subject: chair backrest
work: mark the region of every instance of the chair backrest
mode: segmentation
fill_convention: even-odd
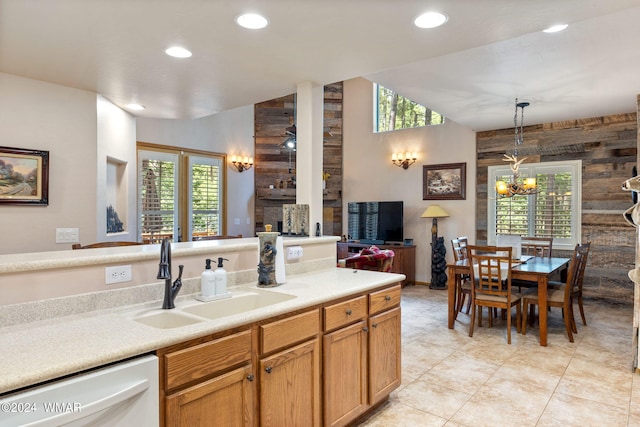
[[[204,236],[196,236],[192,237],[192,241],[209,240],[221,240],[228,239],[243,238],[242,234],[238,234],[240,235],[224,235]]]
[[[546,257],[551,258],[552,250],[553,238],[539,237],[522,237],[521,242],[521,255],[529,255],[541,257]]]
[[[588,256],[590,249],[590,242],[582,244],[577,244],[575,248],[569,265],[565,290],[565,298],[569,297],[571,293],[581,292],[584,276],[585,269],[587,264]]]
[[[100,248],[113,247],[128,246],[143,245],[147,243],[142,242],[120,241],[114,241],[112,242],[100,242],[86,245],[76,244],[72,244],[72,249],[85,249]]]
[[[468,241],[468,237],[462,236],[451,240],[452,247],[452,251],[454,256],[455,261],[463,260],[468,258],[467,251]]]
[[[473,267],[470,269],[473,286],[473,292],[474,298],[477,293],[502,297],[507,297],[510,301],[511,290],[512,247],[478,246],[469,245],[468,250],[470,263]]]

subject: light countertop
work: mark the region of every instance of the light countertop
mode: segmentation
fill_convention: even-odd
[[[293,299],[243,313],[171,329],[158,329],[132,320],[132,311],[161,307],[161,300],[142,305],[128,306],[0,328],[0,346],[3,350],[3,355],[0,359],[0,393],[6,392],[157,350],[164,347],[304,308],[324,303],[331,300],[359,293],[404,280],[405,275],[339,268],[322,270],[288,277],[286,284],[266,290],[294,295]],[[178,310],[182,304],[191,303],[195,295],[175,301]],[[256,287],[252,284],[244,287]]]

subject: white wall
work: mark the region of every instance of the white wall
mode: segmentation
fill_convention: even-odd
[[[229,158],[233,155],[254,157],[254,106],[250,105],[195,120],[174,120],[137,118],[137,140],[157,144],[209,151],[222,154],[226,154]],[[240,234],[246,237],[254,237],[254,193],[254,168],[240,173],[228,163],[226,167],[227,189],[227,234],[235,235]]]
[[[102,241],[137,241],[137,202],[136,125],[135,117],[98,95],[97,102],[97,188],[96,209],[97,227],[94,236],[88,236],[82,240],[84,244]],[[106,227],[106,208],[110,203],[116,208],[119,218],[124,224],[124,232],[107,234]],[[108,164],[114,169],[115,164],[122,168],[123,176],[119,186],[117,182],[107,182],[107,175]]]
[[[343,208],[345,213],[349,201],[400,200],[404,201],[404,237],[413,239],[417,249],[416,281],[429,282],[431,278],[431,219],[419,218],[423,211],[432,204],[438,204],[449,213],[450,217],[438,220],[438,236],[444,236],[447,250],[447,259],[452,260],[450,239],[464,234],[475,244],[475,183],[476,171],[475,132],[448,120],[442,125],[377,134],[373,133],[373,83],[365,79],[359,78],[344,82],[343,127]],[[446,200],[440,201],[422,200],[423,192],[422,177],[423,165],[427,165],[467,162],[466,200]],[[393,165],[390,160],[393,152],[418,152],[418,161],[407,170]],[[347,215],[344,215],[343,230],[347,231]]]
[[[48,150],[50,155],[49,182],[49,206],[34,206],[0,205],[0,254],[71,249],[71,244],[55,244],[55,227],[79,227],[81,240],[95,236],[96,224],[96,138],[97,126],[95,93],[0,73],[0,146],[29,149]]]

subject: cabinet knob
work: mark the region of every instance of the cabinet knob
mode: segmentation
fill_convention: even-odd
[[[388,295],[386,295],[385,298],[386,301],[390,301],[391,299],[392,298]]]
[[[378,324],[377,326],[377,323],[373,323],[372,326],[373,328],[377,328]]]
[[[254,380],[254,376],[255,375],[251,374],[246,377],[248,381],[252,382]]]
[[[272,371],[272,367],[266,367],[265,370],[267,373],[271,373]]]
[[[352,310],[351,309],[347,309],[349,310],[346,310],[346,315],[348,315],[348,316],[352,314]]]
[[[365,333],[369,331],[370,330],[366,327],[364,327],[363,330]]]

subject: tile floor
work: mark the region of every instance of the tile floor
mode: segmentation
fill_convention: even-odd
[[[560,309],[553,309],[549,316],[548,348],[539,346],[537,325],[527,329],[527,335],[518,334],[513,326],[511,346],[506,342],[506,323],[501,321],[490,328],[486,327],[486,312],[483,327],[475,328],[473,337],[468,336],[469,316],[461,312],[452,331],[446,328],[447,291],[430,290],[426,285],[403,288],[402,303],[402,354],[403,374],[401,387],[392,393],[387,403],[359,425],[368,427],[413,426],[640,426],[640,375],[632,373],[632,306],[612,305],[600,302],[584,301],[588,326],[583,326],[578,316],[578,334],[574,335],[575,343],[570,343],[566,337]]]

